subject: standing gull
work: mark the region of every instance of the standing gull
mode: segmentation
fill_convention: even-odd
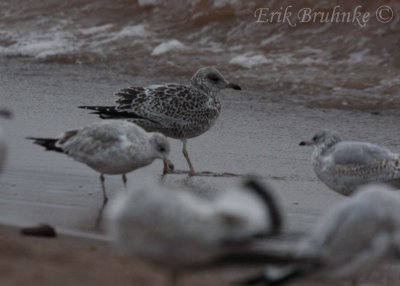
[[[206,67],[198,70],[191,79],[191,85],[170,84],[160,85],[153,85],[146,87],[131,87],[120,90],[114,94],[119,98],[115,101],[115,106],[80,106],[80,108],[93,110],[104,119],[126,119],[139,125],[148,131],[155,131],[163,133],[165,136],[180,140],[184,143],[182,151],[190,170],[189,174],[194,176],[195,172],[187,150],[187,140],[198,136],[206,132],[209,128],[213,126],[221,111],[221,106],[218,94],[219,91],[225,88],[229,88],[240,90],[239,86],[231,83],[226,80],[219,71],[211,67]],[[165,163],[163,172],[167,171]]]
[[[321,131],[314,136],[311,141],[304,141],[300,142],[301,147],[310,145],[314,146],[314,151],[312,154],[312,162],[314,170],[320,180],[333,190],[344,195],[350,195],[358,186],[373,182],[387,183],[396,187],[400,187],[400,154],[394,153],[383,147],[371,143],[351,141],[342,141],[337,133],[330,131]]]
[[[172,189],[156,185],[143,187],[137,187],[129,192],[119,194],[106,210],[107,228],[117,244],[125,253],[163,266],[170,270],[173,278],[187,267],[206,264],[215,258],[247,245],[257,238],[273,235],[280,232],[282,225],[281,213],[270,191],[256,181],[249,180],[243,186],[227,189],[212,199],[203,197],[197,193],[187,189]]]
[[[298,244],[296,259],[307,258],[308,262],[293,264],[274,271],[268,270],[243,282],[247,285],[282,285],[297,279],[305,277],[319,280],[342,279],[351,279],[356,282],[357,278],[381,265],[382,263],[400,259],[400,194],[387,185],[377,185],[373,184],[361,187],[354,197],[347,199],[327,213],[320,221],[311,234]]]
[[[63,153],[75,160],[83,163],[101,174],[100,177],[103,195],[103,206],[106,204],[108,199],[106,194],[104,182],[104,174],[113,175],[122,175],[123,182],[126,188],[126,173],[148,165],[158,158],[169,162],[168,157],[170,149],[169,143],[164,135],[157,133],[148,133],[138,126],[132,123],[124,121],[111,120],[93,123],[77,130],[73,130],[65,132],[59,137],[54,139],[30,137],[26,139],[34,140],[34,143],[43,146],[48,150]]]

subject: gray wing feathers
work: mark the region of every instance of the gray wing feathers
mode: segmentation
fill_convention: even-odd
[[[389,181],[400,177],[400,155],[393,153],[389,150],[373,144],[358,142],[342,142],[335,145],[335,146],[328,158],[332,159],[335,173],[343,175],[356,176],[369,179]]]
[[[379,161],[388,160],[394,160],[399,158],[389,150],[380,146],[368,143],[360,142],[350,142],[340,142],[334,146],[331,152],[335,163],[341,165],[372,165]]]
[[[79,154],[77,153],[93,154],[98,151],[107,149],[114,145],[122,139],[121,135],[122,129],[130,128],[130,126],[120,125],[120,123],[112,124],[109,122],[105,124],[100,123],[96,126],[90,125],[92,126],[85,127],[77,131],[75,135],[64,141],[65,135],[59,142],[60,147],[68,154]]]

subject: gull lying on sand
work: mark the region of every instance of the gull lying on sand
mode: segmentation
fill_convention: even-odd
[[[213,199],[205,199],[193,191],[185,189],[171,189],[155,185],[133,189],[126,193],[120,193],[106,210],[107,228],[117,244],[125,253],[163,266],[170,270],[173,278],[181,271],[196,265],[204,265],[220,256],[245,247],[258,238],[271,236],[280,232],[282,225],[281,213],[270,191],[256,181],[250,180],[241,186],[225,190]]]
[[[115,106],[80,106],[79,108],[94,110],[102,119],[126,119],[137,124],[148,131],[155,131],[163,133],[166,136],[183,141],[183,147],[182,151],[190,170],[189,175],[196,175],[187,150],[187,139],[194,138],[206,132],[209,128],[213,126],[221,111],[221,105],[218,93],[221,89],[230,88],[240,90],[239,86],[231,83],[226,80],[219,71],[211,67],[206,67],[198,70],[191,79],[191,85],[170,84],[160,85],[153,85],[146,87],[132,87],[121,89],[114,95],[118,97]],[[164,174],[168,171],[164,164]]]
[[[355,279],[385,262],[395,259],[400,259],[400,193],[394,191],[390,186],[382,185],[367,185],[360,188],[354,196],[344,201],[338,206],[334,208],[323,217],[310,235],[300,242],[295,259],[309,260],[307,263],[297,263],[274,271],[267,269],[264,273],[246,280],[241,284],[250,285],[281,285],[303,277],[307,277],[321,280],[332,279]]]
[[[361,185],[373,182],[387,183],[395,187],[400,187],[400,154],[394,153],[383,147],[370,143],[351,141],[342,141],[337,133],[330,131],[323,131],[316,134],[311,141],[302,141],[299,145],[304,146],[312,145],[315,149],[312,155],[312,162],[314,170],[320,180],[333,190],[344,195],[349,195]]]
[[[71,130],[64,133],[59,137],[55,139],[30,137],[26,139],[34,140],[34,143],[43,146],[48,150],[63,153],[75,160],[83,163],[101,174],[100,177],[103,194],[103,205],[107,204],[107,197],[104,184],[104,174],[113,175],[121,175],[126,188],[126,174],[137,169],[148,165],[158,158],[169,162],[168,157],[170,149],[169,143],[164,135],[157,133],[149,133],[145,131],[140,127],[132,123],[124,121],[111,120],[93,123],[77,130]]]

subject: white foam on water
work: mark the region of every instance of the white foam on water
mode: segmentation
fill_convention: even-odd
[[[140,24],[138,25],[126,26],[121,29],[117,34],[116,32],[116,36],[120,38],[127,37],[145,37],[149,35],[149,32],[144,24]]]
[[[79,49],[79,46],[73,34],[67,32],[63,32],[60,31],[56,32],[52,32],[48,34],[40,34],[32,33],[24,37],[19,35],[13,35],[13,39],[16,41],[14,44],[6,46],[0,46],[0,54],[11,56],[31,56],[40,59],[44,59],[50,56],[64,54],[72,53]]]
[[[90,36],[106,32],[110,30],[113,26],[112,24],[105,24],[107,25],[97,26],[96,26],[88,28],[80,29],[79,32],[84,35],[86,36]]]
[[[257,66],[265,64],[270,63],[270,62],[265,56],[260,54],[255,55],[243,54],[245,55],[240,55],[236,56],[230,60],[229,64],[238,66],[249,69],[254,67]]]
[[[299,62],[300,65],[317,65],[324,64],[324,63],[321,59],[309,57],[306,57],[302,59]]]
[[[329,61],[331,56],[329,51],[324,51],[320,49],[314,48],[309,46],[305,46],[303,47],[298,49],[295,53],[296,60],[292,61],[300,65],[324,65],[328,64]]]
[[[166,53],[172,51],[179,51],[187,49],[187,48],[184,44],[177,40],[173,39],[166,42],[164,42],[155,47],[152,52],[151,55],[156,56],[158,56]]]
[[[214,0],[213,2],[213,6],[216,8],[222,8],[228,5],[232,6],[236,6],[236,5],[241,2],[237,0]]]
[[[350,54],[348,61],[348,62],[353,64],[363,62],[365,57],[369,52],[369,49],[366,49],[364,50]]]
[[[384,58],[379,58],[370,54],[370,49],[366,49],[355,52],[351,53],[348,57],[348,58],[337,62],[338,64],[349,65],[355,65],[359,64],[366,65],[370,65],[375,66],[381,64]],[[386,55],[382,53],[382,57]]]
[[[303,47],[298,49],[296,52],[300,54],[300,53],[307,54],[321,54],[323,51],[320,49],[314,48],[309,46],[305,46]]]
[[[156,6],[158,4],[158,0],[138,0],[138,2],[139,6],[143,7]]]
[[[120,46],[133,45],[144,41],[149,38],[152,34],[147,28],[147,26],[143,24],[139,24],[137,25],[130,25],[122,27],[119,31],[112,31],[113,25],[107,25],[83,29],[80,30],[80,33],[84,34],[90,37],[90,41],[85,40],[86,46],[86,50],[93,52],[103,53],[106,51],[110,52],[116,49]]]
[[[397,76],[393,76],[395,77],[380,80],[379,84],[384,87],[400,86],[400,75]]]
[[[275,34],[277,35],[272,35],[267,38],[262,40],[261,42],[261,46],[267,46],[278,41],[278,40],[282,38],[282,34]]]

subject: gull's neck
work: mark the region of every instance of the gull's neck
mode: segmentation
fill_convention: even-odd
[[[207,85],[203,84],[200,82],[196,81],[196,79],[192,78],[191,80],[191,84],[194,88],[199,90],[211,96],[215,97],[218,91],[213,90],[208,87]]]
[[[319,158],[320,160],[320,157],[325,155],[331,148],[339,142],[341,141],[340,139],[336,138],[332,138],[332,139],[321,144],[319,144],[314,147],[314,151],[312,155],[313,162],[314,161],[318,161]]]

